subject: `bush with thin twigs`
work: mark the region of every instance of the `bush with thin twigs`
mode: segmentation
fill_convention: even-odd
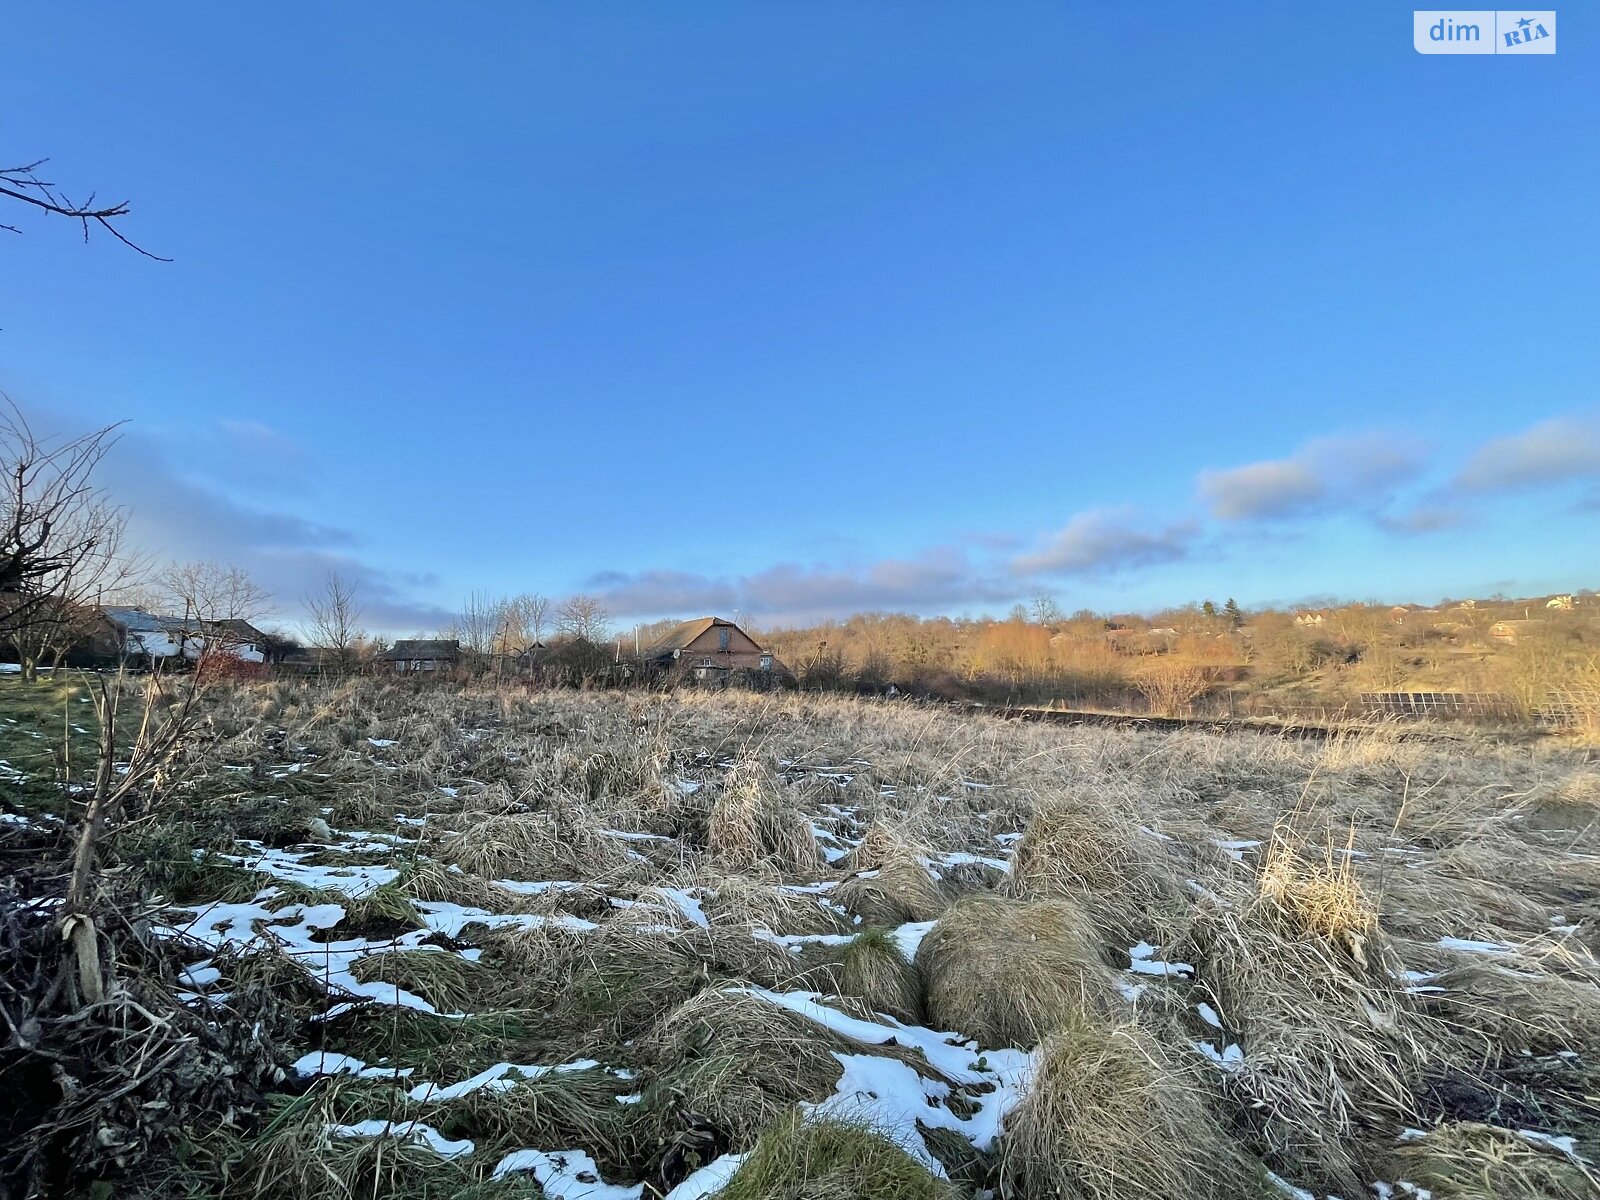
[[[1159,716],[1178,717],[1189,715],[1196,701],[1205,695],[1210,685],[1207,674],[1202,668],[1183,663],[1161,663],[1143,670],[1133,677],[1134,686],[1144,699],[1149,712]]]

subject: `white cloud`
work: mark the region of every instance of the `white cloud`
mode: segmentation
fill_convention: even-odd
[[[1202,470],[1197,477],[1197,492],[1213,517],[1224,521],[1271,520],[1308,514],[1334,505],[1367,509],[1385,500],[1395,485],[1419,473],[1424,458],[1416,444],[1391,436],[1373,434],[1360,436],[1323,438],[1308,442],[1287,458],[1261,461],[1234,468]]]
[[[1035,552],[1014,557],[1010,566],[1016,575],[1068,575],[1146,567],[1184,558],[1197,532],[1191,523],[1177,523],[1155,530],[1136,527],[1128,513],[1116,510],[1096,510],[1079,514]]]
[[[1474,453],[1456,477],[1456,484],[1464,490],[1479,491],[1514,489],[1600,476],[1600,428],[1593,422],[1571,417],[1559,417],[1537,423],[1522,432],[1488,441]]]

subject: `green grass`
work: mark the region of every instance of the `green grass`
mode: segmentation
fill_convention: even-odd
[[[871,1197],[875,1200],[952,1200],[956,1193],[950,1184],[936,1177],[891,1140],[866,1125],[832,1119],[807,1121],[796,1111],[781,1118],[761,1134],[752,1152],[719,1195],[720,1200],[852,1200],[857,1197]]]
[[[481,989],[483,968],[455,954],[437,950],[395,950],[359,959],[352,968],[353,974],[364,983],[376,981],[393,984],[421,997],[440,1010],[455,1012],[469,1006]]]
[[[209,902],[240,902],[251,899],[263,888],[274,883],[270,876],[244,868],[211,849],[195,849],[202,841],[190,827],[161,825],[120,838],[117,848],[120,859],[137,864],[148,894],[162,896],[174,903],[184,905]]]
[[[12,675],[0,676],[0,760],[29,778],[25,782],[0,778],[0,805],[29,812],[63,812],[63,796],[57,785],[57,751],[66,746],[71,764],[80,778],[92,773],[99,727],[93,704],[80,702],[88,697],[87,688],[74,679],[74,673],[63,672],[60,677],[45,676],[31,685]]]
[[[555,1072],[533,1079],[524,1079],[504,1091],[483,1087],[456,1100],[442,1103],[417,1102],[410,1106],[410,1114],[437,1127],[446,1137],[472,1139],[478,1147],[477,1153],[491,1159],[524,1147],[579,1146],[594,1157],[610,1183],[631,1174],[642,1153],[639,1143],[637,1105],[618,1103],[618,1097],[630,1093],[636,1085],[599,1067],[584,1070]]]
[[[348,1053],[370,1063],[415,1067],[418,1078],[454,1081],[503,1061],[533,1062],[560,1061],[567,1049],[550,1045],[541,1017],[533,1012],[503,1011],[475,1014],[459,1020],[388,1005],[363,1005],[316,1027],[325,1034],[327,1049]]]

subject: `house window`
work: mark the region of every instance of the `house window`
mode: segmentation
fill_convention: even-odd
[[[726,652],[730,649],[731,630],[724,628],[719,630],[718,637],[719,651]]]

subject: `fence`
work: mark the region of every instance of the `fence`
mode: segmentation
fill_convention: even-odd
[[[1510,718],[1515,715],[1515,707],[1508,697],[1495,693],[1455,692],[1371,692],[1360,694],[1361,709],[1370,716],[1410,719],[1478,720]]]

